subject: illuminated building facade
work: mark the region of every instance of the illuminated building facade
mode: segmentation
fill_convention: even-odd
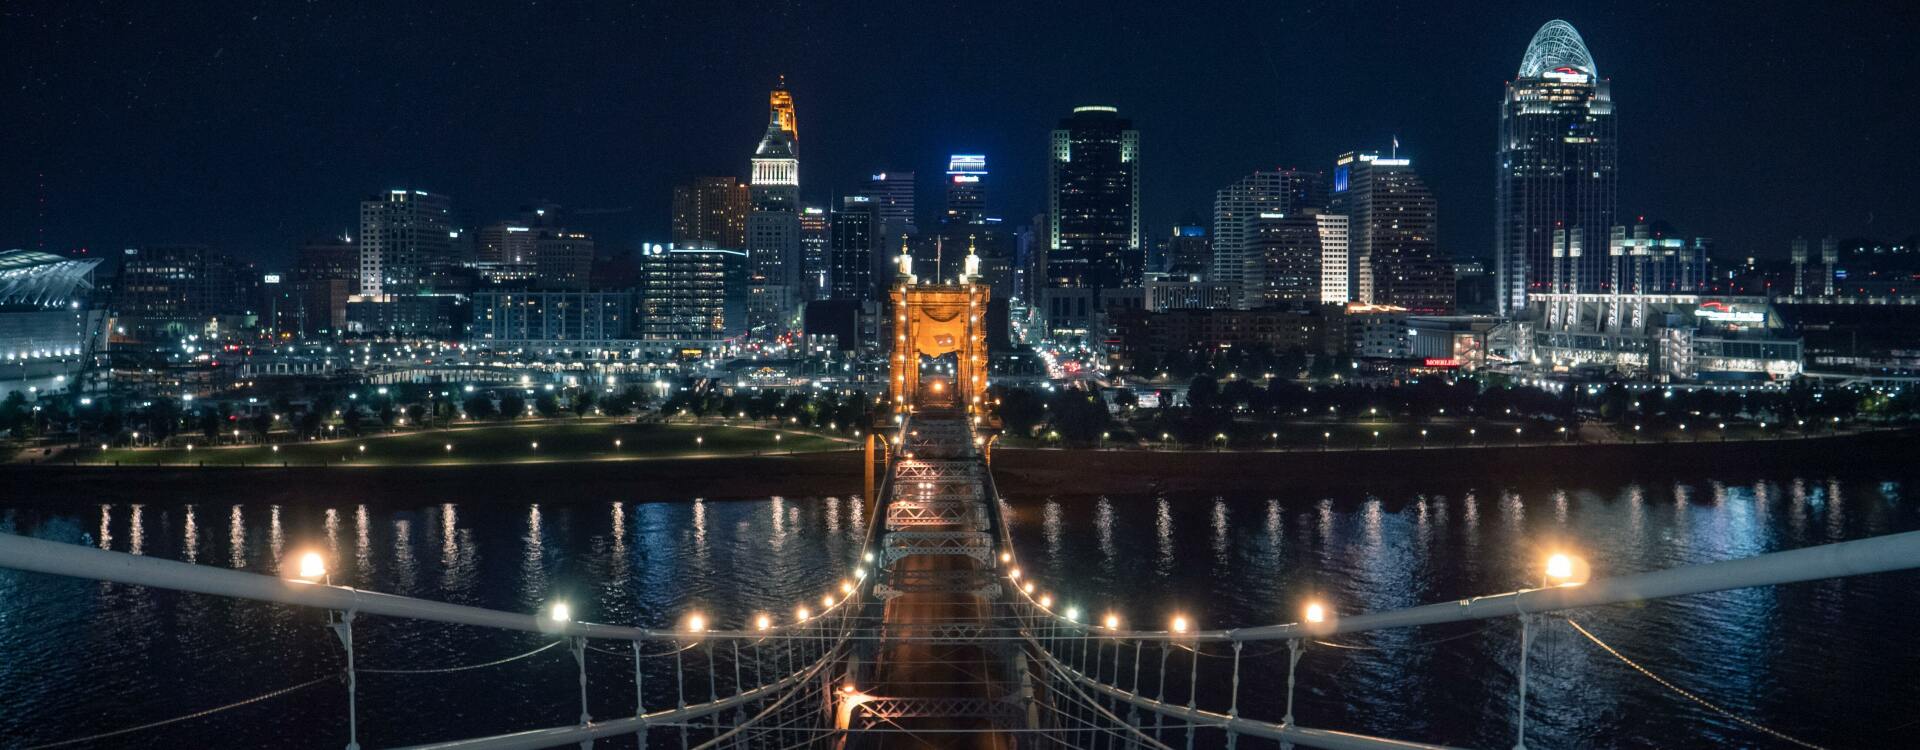
[[[1264,214],[1292,215],[1309,208],[1324,209],[1329,201],[1323,174],[1291,169],[1255,172],[1218,191],[1214,205],[1211,261],[1207,280],[1228,285],[1240,290],[1242,305],[1253,304],[1260,293],[1248,277],[1262,261],[1252,253],[1254,228]]]
[[[360,271],[359,294],[373,299],[390,294],[415,292],[427,287],[432,276],[453,259],[453,231],[450,198],[418,190],[394,189],[367,199],[361,203],[359,245]]]
[[[1597,375],[1611,373],[1655,381],[1765,384],[1790,379],[1802,372],[1803,345],[1766,297],[1722,297],[1693,294],[1543,293],[1530,295],[1530,314],[1521,326],[1519,358],[1538,368]]]
[[[901,235],[918,232],[915,195],[916,177],[915,172],[891,170],[872,174],[868,184],[860,194],[870,199],[874,207],[878,221],[878,231],[890,241],[895,240]]]
[[[955,154],[950,156],[947,177],[946,213],[943,220],[947,223],[976,224],[985,221],[986,199],[986,178],[988,174],[985,156],[976,154]]]
[[[804,287],[804,266],[796,130],[792,99],[783,82],[771,95],[768,127],[751,160],[750,207],[746,228],[746,249],[750,260],[749,275],[748,326],[775,334],[784,331],[796,318]]]
[[[1437,242],[1437,210],[1434,196],[1415,171],[1410,159],[1348,152],[1336,160],[1330,211],[1349,217],[1350,291],[1353,301],[1404,308],[1415,313],[1440,314],[1451,312],[1454,294],[1451,264],[1441,255]]]
[[[709,243],[718,247],[745,248],[746,224],[751,204],[748,186],[731,176],[699,178],[688,184],[674,187],[672,203],[672,242],[682,245]]]
[[[1507,84],[1501,107],[1498,153],[1496,256],[1498,311],[1505,316],[1526,311],[1529,294],[1554,291],[1553,237],[1556,229],[1578,230],[1594,252],[1562,257],[1570,266],[1562,278],[1576,281],[1566,293],[1603,292],[1610,281],[1604,244],[1617,218],[1617,145],[1615,115],[1608,81],[1601,78],[1581,36],[1566,21],[1554,20],[1542,26],[1530,42],[1516,79]]]
[[[1047,274],[1049,287],[1113,288],[1140,285],[1145,267],[1141,232],[1139,134],[1130,121],[1119,117],[1115,108],[1108,106],[1081,106],[1052,132],[1049,183]]]

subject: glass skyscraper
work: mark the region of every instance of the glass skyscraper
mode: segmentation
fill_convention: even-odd
[[[1505,316],[1524,312],[1528,294],[1552,291],[1583,292],[1605,291],[1610,282],[1605,251],[1554,257],[1553,240],[1555,229],[1579,229],[1592,243],[1609,236],[1617,211],[1617,140],[1609,82],[1599,77],[1594,62],[1579,34],[1566,21],[1552,20],[1541,27],[1529,44],[1516,79],[1507,85],[1501,108],[1498,160],[1496,251],[1498,311]],[[1556,277],[1565,288],[1554,289]]]
[[[1139,200],[1139,137],[1130,120],[1119,117],[1115,108],[1108,106],[1080,106],[1052,132],[1049,191],[1049,241],[1047,260],[1048,286],[1106,288],[1141,285],[1144,263]]]

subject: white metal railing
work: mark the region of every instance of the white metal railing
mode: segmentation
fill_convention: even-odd
[[[98,549],[0,533],[0,567],[34,572],[319,609],[330,612],[328,624],[344,649],[343,677],[348,691],[348,749],[358,749],[358,672],[426,672],[455,670],[369,670],[354,662],[353,623],[360,616],[384,616],[555,636],[556,642],[522,655],[483,666],[516,660],[564,643],[577,665],[581,712],[576,724],[504,735],[437,743],[426,747],[469,748],[525,748],[548,747],[647,731],[649,727],[680,729],[684,741],[697,719],[714,719],[702,732],[715,735],[725,731],[717,717],[734,711],[738,729],[748,708],[763,707],[759,718],[783,721],[793,736],[810,736],[823,722],[816,702],[790,700],[797,692],[809,692],[846,657],[846,645],[869,586],[862,575],[818,610],[780,623],[769,619],[748,630],[681,629],[660,630],[580,621],[564,616],[503,611],[380,593],[293,578],[285,578]],[[587,645],[590,640],[626,641],[632,646],[635,699],[633,716],[596,723],[588,712],[586,675],[588,652],[607,652]],[[650,709],[645,658],[673,658],[673,684],[668,692],[673,707]],[[683,655],[700,646],[704,651],[707,675],[688,675]],[[688,690],[706,687],[706,700],[689,702]],[[642,644],[669,644],[669,648],[646,654]],[[785,711],[769,715],[768,704]]]
[[[1365,750],[1441,747],[1297,726],[1293,716],[1293,694],[1301,655],[1316,638],[1339,634],[1513,617],[1522,623],[1515,718],[1516,748],[1526,748],[1527,655],[1538,616],[1568,610],[1729,590],[1920,568],[1920,531],[1903,533],[1598,580],[1575,580],[1555,585],[1370,614],[1340,616],[1323,606],[1307,614],[1313,621],[1221,630],[1132,630],[1069,613],[1039,588],[1020,584],[1010,539],[1001,523],[999,541],[1009,562],[1006,571],[1034,661],[1050,668],[1046,678],[1088,689],[1129,713],[1128,723],[1140,727],[1139,711],[1174,721],[1187,731],[1189,748],[1196,728],[1223,732],[1230,748],[1239,736],[1259,737],[1307,747]],[[1287,659],[1286,715],[1275,723],[1240,716],[1240,687],[1244,646],[1263,642],[1284,642],[1286,650],[1269,652]],[[1223,676],[1200,673],[1201,650],[1207,643],[1231,649],[1230,701],[1225,711],[1200,709],[1196,704],[1199,684]],[[1189,690],[1184,705],[1165,696],[1170,656],[1184,652],[1187,674],[1174,677]],[[1692,697],[1656,677],[1664,686],[1747,725],[1795,744],[1809,745]],[[1555,571],[1565,578],[1573,578],[1573,571]]]

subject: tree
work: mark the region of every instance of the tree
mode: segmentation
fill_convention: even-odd
[[[462,406],[469,419],[478,420],[490,419],[497,414],[495,405],[489,396],[482,394],[469,397]]]
[[[526,402],[520,394],[513,392],[509,392],[502,396],[498,407],[501,418],[508,420],[516,419],[523,415],[526,409]]]
[[[406,407],[406,415],[408,422],[417,426],[424,426],[427,413],[426,407],[419,403],[415,403]]]
[[[550,393],[542,392],[536,399],[534,403],[535,409],[540,416],[544,418],[550,418],[560,411],[560,407],[556,398]]]
[[[596,395],[592,390],[582,389],[575,394],[572,400],[572,409],[577,417],[583,417],[593,410],[597,399]]]

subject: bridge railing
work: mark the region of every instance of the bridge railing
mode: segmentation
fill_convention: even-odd
[[[860,566],[838,587],[790,612],[759,615],[748,629],[715,629],[694,614],[677,629],[661,630],[575,620],[565,603],[554,603],[541,613],[511,612],[374,592],[299,578],[286,578],[110,551],[10,534],[0,534],[0,567],[33,572],[326,610],[326,622],[343,650],[341,677],[348,701],[346,748],[358,749],[359,676],[362,672],[396,674],[450,672],[496,666],[564,645],[577,667],[580,713],[575,723],[505,735],[458,740],[422,746],[448,748],[524,748],[547,747],[657,730],[677,729],[683,742],[740,744],[741,733],[754,729],[766,745],[778,747],[812,741],[831,728],[831,717],[820,710],[839,670],[845,666],[850,634],[859,625],[870,578]],[[371,669],[354,661],[354,620],[371,615],[539,634],[552,638],[545,646],[509,659],[441,669]],[[609,721],[595,721],[588,710],[588,659],[630,660],[633,671],[633,714]],[[862,561],[871,561],[872,522]],[[119,730],[55,745],[120,735]],[[626,649],[603,648],[608,641],[625,643]],[[324,579],[318,571],[303,571],[311,579]]]
[[[1102,728],[1125,733],[1127,746],[1159,747],[1163,729],[1183,733],[1190,748],[1198,731],[1223,735],[1228,748],[1244,735],[1317,748],[1437,748],[1441,746],[1302,727],[1294,719],[1294,694],[1302,653],[1334,635],[1502,618],[1517,618],[1521,629],[1514,717],[1516,748],[1526,747],[1528,651],[1541,616],[1570,610],[1738,589],[1920,568],[1920,532],[1910,532],[1604,579],[1584,580],[1584,561],[1562,558],[1549,562],[1546,579],[1556,585],[1375,613],[1342,615],[1323,602],[1305,602],[1298,622],[1221,630],[1198,630],[1177,619],[1168,630],[1127,630],[1116,620],[1096,619],[1053,600],[1043,585],[1023,579],[1009,539],[1001,523],[1002,573],[1010,584],[1016,615],[1028,639],[1028,653],[1057,691],[1083,691],[1105,703],[1106,711],[1080,711],[1073,718],[1085,727],[1099,727],[1102,716],[1120,718],[1123,726]],[[1277,667],[1277,659],[1284,659],[1287,677],[1284,715],[1274,722],[1242,716],[1242,672]],[[1226,681],[1227,706],[1199,707],[1201,685],[1211,678]],[[1728,712],[1729,717],[1775,738],[1806,744]],[[1202,657],[1218,657],[1229,674],[1201,670]],[[1283,643],[1248,654],[1247,645]]]

